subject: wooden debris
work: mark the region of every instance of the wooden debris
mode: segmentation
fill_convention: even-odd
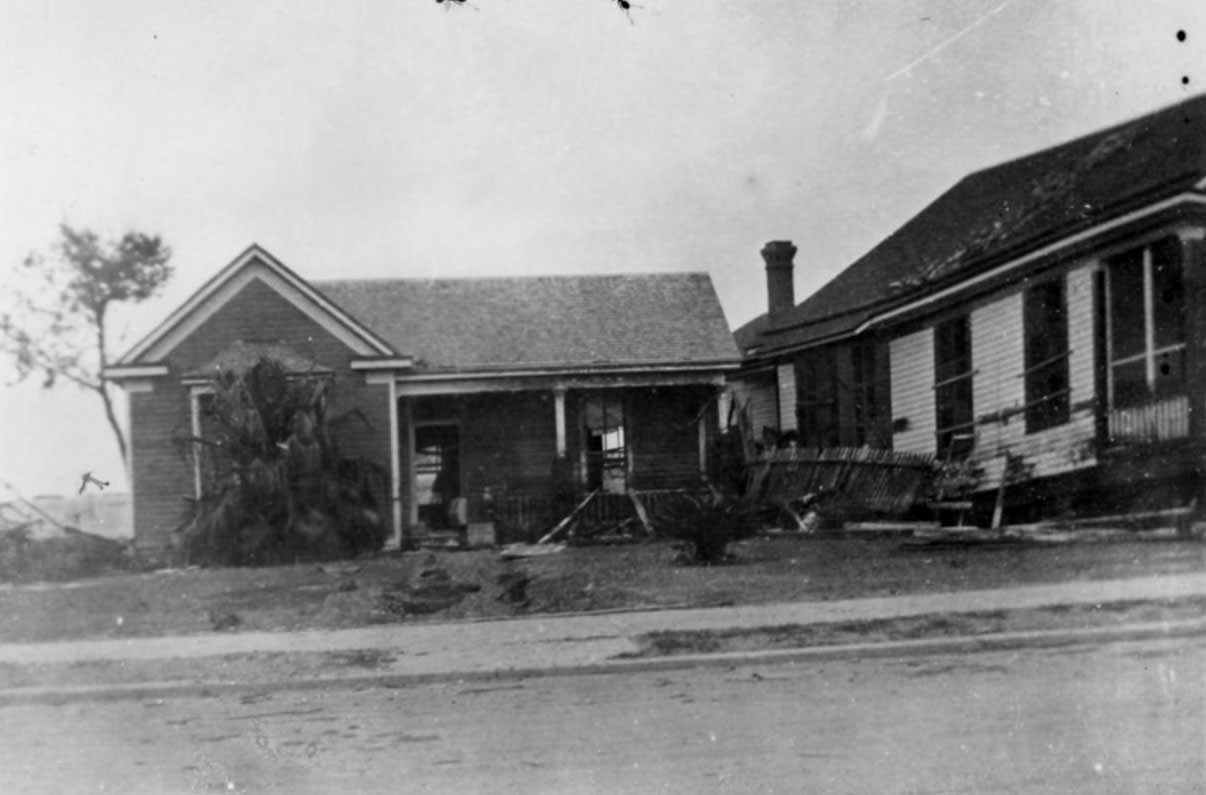
[[[600,489],[595,489],[569,514],[564,518],[537,542],[539,544],[547,544],[567,528],[589,503],[600,493]]]
[[[647,535],[653,536],[654,530],[651,524],[645,508],[635,491],[630,491],[628,493],[641,525]]]
[[[511,559],[542,556],[561,552],[567,547],[563,544],[545,543],[536,544],[514,543],[502,547],[499,551],[499,556],[504,559]]]

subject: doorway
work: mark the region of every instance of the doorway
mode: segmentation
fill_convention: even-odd
[[[449,508],[453,499],[461,495],[460,453],[459,449],[460,433],[459,425],[451,423],[417,425],[414,430],[415,448],[414,453],[415,493],[419,522],[430,528],[441,529],[450,526]]]

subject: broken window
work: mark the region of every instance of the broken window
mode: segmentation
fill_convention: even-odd
[[[626,489],[628,458],[626,444],[623,404],[620,395],[598,395],[584,398],[582,407],[585,459],[585,487],[591,490],[599,489],[607,493],[625,493]]]
[[[1179,240],[1170,237],[1114,257],[1107,261],[1109,304],[1109,368],[1111,404],[1115,409],[1144,405],[1157,397],[1180,394],[1184,391],[1185,325],[1185,297]]]
[[[819,447],[836,446],[840,444],[840,439],[837,410],[837,377],[833,349],[827,348],[802,353],[797,359],[795,365],[797,400],[797,425],[801,445]]]
[[[1063,278],[1057,278],[1029,288],[1024,295],[1025,369],[1025,416],[1027,433],[1033,433],[1068,422],[1070,418],[1069,354],[1065,282]]]
[[[969,316],[962,315],[942,322],[935,326],[935,389],[937,452],[941,458],[959,459],[966,456],[973,446],[974,436],[972,347]]]

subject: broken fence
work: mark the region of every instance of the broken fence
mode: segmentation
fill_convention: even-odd
[[[811,493],[834,492],[869,513],[884,515],[902,515],[914,506],[924,494],[932,476],[935,461],[934,456],[869,448],[817,448],[795,447],[769,451],[747,464],[746,497],[755,501],[784,506]]]

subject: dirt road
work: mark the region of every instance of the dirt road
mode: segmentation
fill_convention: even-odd
[[[526,793],[633,792],[932,793],[1201,792],[1206,786],[1206,639],[1177,640],[911,659],[550,678],[422,687],[19,707],[0,709],[0,788],[1,792],[453,792]]]

